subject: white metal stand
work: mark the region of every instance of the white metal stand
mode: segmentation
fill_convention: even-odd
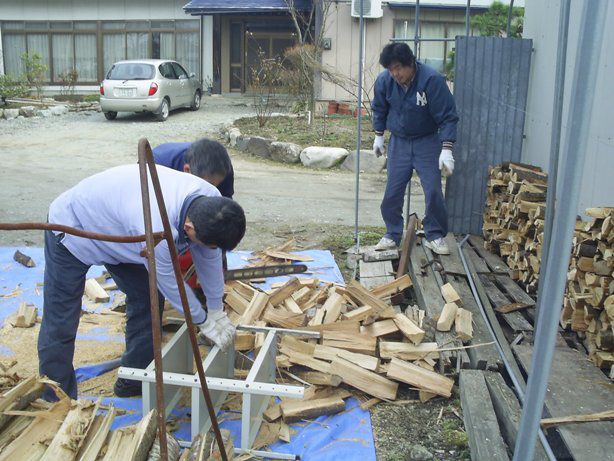
[[[224,353],[215,345],[202,363],[216,414],[230,392],[242,393],[242,410],[241,441],[240,446],[235,447],[235,453],[240,454],[248,453],[253,455],[276,459],[297,459],[297,455],[254,450],[250,450],[262,423],[262,415],[268,405],[271,396],[279,397],[302,398],[304,394],[304,387],[294,385],[276,384],[277,334],[284,334],[314,338],[318,338],[320,333],[264,327],[239,326],[239,330],[267,333],[264,342],[245,380],[234,380],[235,351],[233,346]],[[191,387],[191,433],[192,439],[200,433],[206,433],[211,425],[198,376],[194,371],[193,358],[185,322],[162,351],[164,394],[167,414],[174,408],[181,396],[182,388]],[[156,407],[155,376],[154,361],[145,369],[119,367],[118,377],[142,382],[143,415]],[[179,443],[184,446],[190,446],[191,442]]]

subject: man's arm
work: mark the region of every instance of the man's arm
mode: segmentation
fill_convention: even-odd
[[[173,268],[167,241],[162,241],[155,247],[157,283],[158,288],[175,309],[183,313],[182,305]],[[198,324],[206,321],[206,314],[200,303],[190,288],[184,283],[188,302],[194,323]]]
[[[376,135],[383,135],[386,128],[387,118],[389,109],[389,105],[386,99],[385,83],[383,78],[379,77],[376,80],[374,87],[374,97],[372,103],[372,125]]]
[[[458,116],[454,99],[449,89],[443,76],[436,76],[429,79],[426,89],[429,100],[428,106],[431,115],[438,126],[440,131],[440,137],[443,143],[443,148],[452,150],[454,144],[456,140]]]
[[[222,310],[223,306],[224,282],[222,259],[222,251],[219,249],[211,249],[198,244],[191,244],[190,249],[200,284],[207,299],[207,307],[209,311],[216,310]]]

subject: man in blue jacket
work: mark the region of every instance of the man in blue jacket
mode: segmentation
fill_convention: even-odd
[[[417,61],[409,46],[404,43],[390,43],[383,48],[378,62],[386,69],[376,79],[372,106],[373,114],[373,127],[376,135],[373,147],[376,156],[384,155],[384,133],[387,129],[391,134],[387,157],[387,184],[380,210],[388,231],[377,245],[377,249],[393,248],[399,245],[403,234],[403,218],[402,211],[405,190],[414,170],[418,173],[425,195],[426,211],[423,223],[426,236],[426,246],[437,254],[450,254],[444,239],[448,231],[447,212],[441,186],[441,175],[450,176],[454,169],[453,146],[456,139],[456,128],[458,120],[455,103],[443,76],[430,67]]]

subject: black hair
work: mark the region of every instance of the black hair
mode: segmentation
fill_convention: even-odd
[[[202,243],[206,245],[214,245],[223,250],[231,250],[235,248],[244,236],[246,228],[246,220],[244,212],[242,208],[238,203],[231,199],[223,197],[211,197],[201,196],[194,200],[187,211],[187,215],[194,227],[197,239]]]
[[[416,59],[410,47],[406,43],[398,42],[394,42],[386,45],[383,49],[380,55],[379,62],[382,67],[387,68],[395,62],[398,62],[404,66],[415,66]]]
[[[190,166],[190,172],[195,175],[202,178],[206,177],[219,176],[226,177],[232,169],[230,158],[226,148],[219,142],[205,138],[192,143],[184,155],[184,162]]]

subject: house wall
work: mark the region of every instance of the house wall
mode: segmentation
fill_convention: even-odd
[[[557,47],[559,41],[558,28],[560,0],[542,0],[538,2],[527,2],[525,12],[524,37],[533,39],[534,53],[531,71],[525,128],[526,139],[523,148],[522,161],[548,169],[551,141],[551,132],[553,116],[554,90]],[[587,207],[614,206],[614,131],[611,124],[614,119],[614,92],[611,87],[611,75],[614,68],[614,30],[606,24],[614,24],[614,4],[608,3],[605,33],[601,49],[600,63],[595,88],[592,116],[579,204],[578,214],[583,214]],[[569,114],[569,102],[578,47],[582,2],[571,2],[570,21],[568,40],[561,144],[565,142],[568,132],[565,128]]]

